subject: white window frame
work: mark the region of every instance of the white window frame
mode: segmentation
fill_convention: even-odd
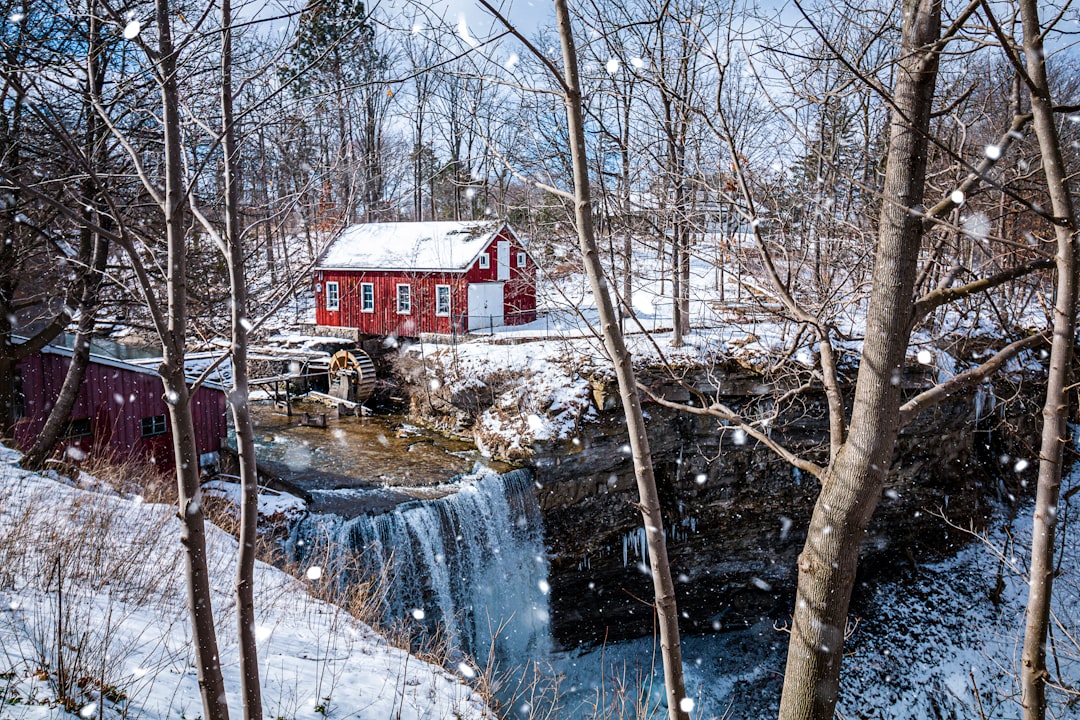
[[[517,259],[517,267],[522,268],[526,267],[527,260],[527,256],[526,252],[522,251],[518,251],[516,261]]]
[[[481,269],[490,269],[490,254],[486,251],[480,255],[478,261],[478,267]]]
[[[396,287],[397,314],[407,315],[411,314],[411,285],[406,283],[398,283]],[[403,288],[405,292],[403,297],[402,292]],[[403,298],[405,302],[403,303]]]
[[[339,283],[335,281],[328,281],[325,286],[326,310],[331,311],[336,311],[340,309],[340,290]]]
[[[435,315],[439,317],[449,317],[451,314],[451,285],[436,284],[435,287]],[[445,309],[440,311],[440,295],[445,294]]]
[[[361,306],[360,311],[363,313],[374,313],[375,296],[374,287],[374,283],[364,282],[360,284],[360,301]],[[366,294],[370,291],[370,295]]]

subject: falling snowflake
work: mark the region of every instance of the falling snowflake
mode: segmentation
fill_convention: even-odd
[[[619,70],[620,64],[619,60],[613,57],[609,59],[605,65],[605,68],[608,73],[613,75]]]
[[[468,26],[466,18],[464,14],[459,14],[458,18],[457,31],[460,38],[468,45],[473,48],[477,48],[480,44],[476,39],[471,36]]]
[[[141,33],[141,23],[137,20],[132,19],[128,22],[123,31],[123,37],[128,40],[133,40]]]
[[[322,568],[319,566],[311,566],[306,572],[306,576],[309,580],[313,580],[313,581],[321,579],[323,574]]]

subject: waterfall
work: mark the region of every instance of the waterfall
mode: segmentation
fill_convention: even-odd
[[[550,647],[549,633],[547,567],[540,512],[530,472],[518,470],[501,475],[491,474],[459,477],[460,491],[438,499],[403,503],[387,513],[345,520],[333,515],[310,515],[294,527],[286,548],[291,558],[304,563],[320,557],[338,577],[380,579],[385,623],[419,624],[430,636],[440,632],[456,654],[467,654],[483,665],[494,650],[494,660],[518,662],[546,655]]]

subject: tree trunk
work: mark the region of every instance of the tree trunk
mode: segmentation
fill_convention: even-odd
[[[91,229],[100,192],[93,178],[86,178],[83,183],[84,211],[85,222],[80,232],[80,263],[82,267],[78,305],[80,315],[71,360],[57,398],[42,429],[31,447],[24,455],[20,463],[25,469],[41,469],[53,451],[65,428],[75,404],[89,363],[91,340],[95,325],[99,294],[106,270],[110,244],[107,237]],[[89,43],[87,55],[87,78],[85,108],[87,126],[84,141],[84,151],[89,164],[98,169],[101,165],[102,128],[90,97],[100,97],[105,77],[99,71],[99,61],[102,50],[101,24],[96,15],[96,4],[92,1],[89,8]]]
[[[832,720],[837,699],[848,609],[863,532],[876,506],[892,459],[898,430],[899,388],[909,338],[918,253],[922,232],[922,218],[909,210],[923,203],[929,125],[939,57],[933,46],[940,36],[940,0],[902,0],[902,47],[895,86],[893,114],[880,224],[864,348],[857,380],[849,434],[828,469],[812,515],[805,547],[799,559],[799,578],[780,713],[782,720]]]
[[[205,521],[201,494],[199,461],[184,365],[186,330],[186,195],[183,182],[185,168],[181,145],[180,102],[177,75],[177,54],[172,42],[171,25],[172,10],[168,0],[156,0],[155,12],[158,35],[158,79],[161,84],[165,183],[162,206],[167,246],[167,294],[168,312],[165,331],[162,337],[163,359],[159,372],[163,383],[170,419],[177,479],[179,516],[182,524],[181,541],[185,551],[185,568],[197,674],[203,705],[203,715],[206,720],[228,720],[229,715],[213,616],[205,537]]]
[[[225,246],[230,280],[233,381],[228,398],[236,434],[241,485],[241,519],[238,537],[238,558],[235,591],[244,720],[259,720],[263,717],[257,646],[255,634],[254,569],[256,550],[258,510],[258,491],[253,428],[249,406],[248,367],[247,355],[249,318],[244,255],[242,246],[239,216],[239,189],[241,184],[233,102],[232,63],[233,58],[231,0],[221,0],[222,41],[221,68],[222,145],[224,160],[224,196]]]
[[[1054,566],[1056,520],[1062,473],[1063,448],[1068,438],[1066,425],[1071,362],[1075,340],[1075,319],[1077,308],[1077,225],[1055,120],[1042,40],[1042,32],[1037,3],[1033,0],[1020,0],[1027,73],[1030,81],[1032,114],[1053,214],[1056,243],[1056,295],[1048,383],[1044,408],[1037,491],[1033,522],[1029,592],[1021,669],[1023,720],[1042,720],[1046,713],[1046,685],[1049,674],[1046,664],[1046,641],[1049,625]]]
[[[99,291],[103,280],[110,242],[100,234],[84,229],[85,233],[93,236],[85,241],[92,244],[91,261],[85,271],[79,303],[80,315],[71,359],[55,403],[51,409],[45,423],[32,445],[26,452],[20,462],[20,466],[29,470],[38,470],[43,468],[64,431],[78,397],[89,363],[91,341],[95,325]]]
[[[563,52],[565,97],[573,169],[575,218],[584,264],[596,302],[606,350],[615,368],[628,430],[639,494],[639,505],[646,533],[660,635],[669,719],[688,720],[689,705],[685,693],[674,583],[671,575],[659,502],[646,430],[630,354],[625,345],[603,273],[593,225],[590,186],[576,51],[566,0],[554,0],[557,26]]]

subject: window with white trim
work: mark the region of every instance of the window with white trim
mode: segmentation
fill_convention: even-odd
[[[326,310],[333,311],[339,310],[340,297],[339,294],[339,282],[326,282]]]
[[[478,261],[478,267],[481,269],[490,269],[490,255],[486,252],[485,252],[479,256]]]
[[[517,267],[522,268],[526,267],[527,257],[525,251],[518,251],[517,254]]]
[[[368,313],[374,313],[374,283],[361,283],[360,287],[361,301],[361,312]]]
[[[435,316],[449,317],[451,310],[451,294],[449,285],[435,285]]]
[[[397,284],[397,314],[411,314],[411,286],[407,284]]]

